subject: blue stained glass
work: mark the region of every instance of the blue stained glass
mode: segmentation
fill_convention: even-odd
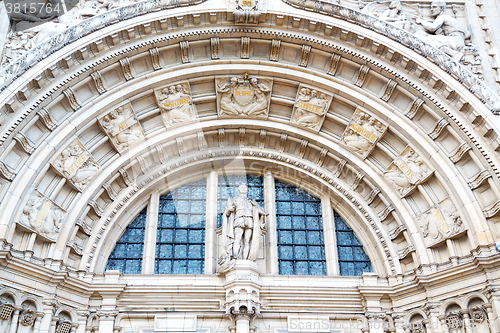
[[[204,269],[204,252],[206,197],[206,180],[200,180],[182,186],[160,197],[160,207],[169,207],[168,213],[163,214],[163,222],[158,224],[158,230],[155,266],[155,273],[164,274],[202,274]]]
[[[124,274],[141,274],[144,242],[145,223],[147,212],[147,207],[141,211],[127,227],[116,244],[108,259],[106,270],[118,270]]]
[[[173,200],[170,200],[166,202],[164,206],[164,213],[175,213],[176,211],[176,209],[175,204]]]
[[[337,245],[351,245],[351,238],[349,233],[345,232],[341,232],[337,231],[336,233],[337,237]]]
[[[341,246],[343,247],[338,247],[338,254],[339,260],[352,261],[354,260],[352,248],[350,247],[345,247]]]
[[[353,250],[354,259],[360,261],[369,261],[369,259],[362,247],[354,247]]]
[[[279,273],[286,275],[325,275],[326,271],[321,214],[321,200],[316,198],[297,188],[291,185],[276,181],[275,184],[275,194],[277,217],[278,251]]]

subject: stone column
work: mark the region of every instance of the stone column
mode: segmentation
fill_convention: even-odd
[[[216,235],[215,231],[217,227],[217,186],[218,178],[217,171],[212,169],[207,179],[206,211],[206,219],[205,242],[205,274],[214,274],[215,272],[217,256],[217,248]]]
[[[275,186],[274,177],[271,171],[266,171],[264,178],[264,200],[265,198],[264,207],[265,211],[269,214],[266,218],[267,224],[267,233],[265,237],[266,242],[266,265],[267,269],[270,274],[278,274],[279,270],[278,263],[277,238],[276,204],[275,201]]]
[[[160,196],[158,191],[154,191],[151,195],[147,209],[147,213],[145,231],[145,237],[143,258],[142,269],[142,274],[154,274],[155,255],[156,249],[156,241],[158,220],[159,202],[159,198]]]
[[[329,195],[326,194],[322,196],[321,201],[323,228],[324,237],[325,255],[326,263],[327,275],[331,276],[336,275],[340,275],[338,261],[337,246],[336,242],[335,225],[333,209]]]
[[[86,329],[88,317],[90,315],[90,311],[86,310],[79,310],[78,312],[77,310],[78,319],[78,323],[79,325],[77,330],[76,333],[85,333],[86,331]]]
[[[395,333],[405,333],[404,322],[404,315],[399,313],[397,314],[393,314],[392,316],[394,320],[394,327]]]
[[[43,317],[44,317],[45,313],[41,312],[37,312],[36,315],[36,317],[34,325],[33,333],[39,333],[40,329],[41,322]]]
[[[21,312],[22,308],[17,306],[16,306],[14,311],[13,313],[10,330],[9,329],[9,333],[16,333],[18,326],[20,310]]]
[[[112,333],[114,330],[114,326],[115,318],[118,313],[117,311],[111,311],[107,310],[105,311],[101,310],[96,313],[99,317],[99,326],[98,333]]]
[[[462,313],[463,317],[463,324],[465,329],[465,333],[474,333],[472,327],[472,322],[471,322],[469,313],[467,309],[463,310],[461,310],[460,313]]]
[[[52,316],[51,321],[49,333],[55,333],[57,322],[59,319],[60,318],[56,316]]]
[[[486,303],[482,305],[485,309],[487,313],[489,325],[487,326],[490,328],[490,332],[493,333],[499,333],[499,329],[496,323],[493,311],[492,304],[490,303]]]
[[[385,313],[381,312],[369,312],[365,314],[368,320],[369,330],[370,333],[384,333],[384,319],[386,315]]]
[[[239,333],[250,333],[250,316],[253,316],[253,312],[248,314],[245,310],[241,311],[237,310],[232,310],[232,314],[234,317],[236,331],[234,332]]]
[[[424,311],[425,310],[428,317],[429,323],[425,325],[428,327],[427,333],[434,333],[443,332],[442,325],[441,327],[440,321],[438,318],[439,314],[439,310],[440,304],[436,302],[427,302],[424,307]]]

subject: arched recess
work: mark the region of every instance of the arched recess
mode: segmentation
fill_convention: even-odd
[[[454,204],[466,227],[470,249],[483,246],[486,251],[492,250],[493,236],[487,218],[494,218],[500,209],[498,202],[482,202],[481,193],[496,194],[498,184],[496,142],[490,134],[497,132],[496,122],[487,107],[448,74],[417,53],[381,35],[371,33],[367,29],[339,19],[332,20],[336,26],[358,35],[367,35],[421,66],[420,72],[405,69],[403,60],[376,59],[373,51],[331,36],[284,28],[269,29],[239,28],[221,18],[213,30],[189,25],[128,41],[119,41],[57,73],[62,83],[47,82],[47,87],[24,93],[25,103],[7,102],[13,112],[5,127],[7,133],[2,150],[3,200],[0,210],[5,218],[2,222],[2,237],[11,242],[15,237],[19,219],[33,189],[51,169],[50,164],[73,138],[92,135],[96,118],[122,102],[151,94],[153,88],[185,80],[205,82],[208,86],[194,98],[194,102],[207,107],[197,123],[165,130],[156,106],[144,107],[139,119],[144,119],[147,140],[131,148],[120,156],[111,149],[101,157],[104,162],[101,172],[82,193],[68,191],[73,197],[61,200],[68,212],[56,241],[40,255],[63,261],[69,252],[80,253],[82,260],[79,269],[94,269],[94,261],[111,223],[122,227],[128,220],[116,218],[132,203],[139,208],[135,198],[146,190],[144,186],[154,181],[154,172],[162,171],[162,152],[155,147],[174,145],[172,139],[189,136],[198,140],[197,131],[213,138],[229,130],[258,128],[278,136],[283,133],[296,140],[293,152],[270,147],[256,147],[272,156],[286,155],[289,161],[273,162],[297,169],[311,168],[308,172],[339,196],[347,211],[349,206],[369,226],[366,241],[375,240],[385,260],[385,274],[402,273],[399,263],[410,255],[419,265],[439,264],[431,249],[427,249],[410,204],[398,196],[383,174],[383,162],[377,168],[372,160],[364,160],[338,143],[341,129],[319,134],[289,124],[288,114],[280,116],[280,108],[291,108],[299,83],[316,87],[334,95],[334,100],[349,108],[360,108],[388,125],[393,142],[410,145],[435,172],[435,177]],[[266,120],[240,119],[218,119],[214,105],[215,92],[207,77],[241,75],[246,71],[257,77],[272,77],[282,88],[271,103],[271,116]],[[69,55],[77,48],[94,44],[108,34],[173,15],[176,11],[146,14],[137,20],[118,22],[55,53],[37,68],[28,70],[23,79],[30,82],[65,54]],[[251,58],[242,60],[238,47],[226,58],[223,53],[214,58],[212,38],[217,38],[222,51],[225,37],[230,42],[241,41],[241,37],[250,37]],[[115,194],[104,186],[116,180],[119,170],[135,170],[129,180],[122,180],[123,187]],[[88,150],[95,151],[108,144],[105,134],[98,132],[84,140]],[[326,149],[325,155],[337,162],[337,169],[320,171],[323,166],[312,167],[320,161],[321,149]],[[170,63],[161,57],[159,69],[150,51],[153,46],[175,55]],[[116,82],[108,87],[99,85],[99,79],[89,74],[91,70],[100,76],[115,72]],[[390,144],[378,146],[389,162],[405,147],[394,147]],[[305,152],[301,154],[300,143],[318,147],[314,161],[304,162]],[[332,112],[330,122],[346,126],[350,119],[346,114]],[[335,175],[340,165],[354,171],[355,177],[337,180]],[[80,249],[73,239],[78,228],[89,236]],[[353,184],[364,181],[373,192],[359,194]],[[310,60],[304,64],[299,62],[306,44],[311,44]],[[320,14],[296,12],[298,16],[326,21]],[[459,163],[470,160],[475,167],[469,175]],[[183,153],[170,159],[187,167],[199,160],[183,163]],[[391,241],[401,236],[407,246],[399,248]],[[35,140],[34,126],[47,127]],[[390,229],[382,224],[388,218],[395,220]],[[183,61],[181,53],[189,44],[187,61]],[[22,83],[16,80],[11,90],[21,89]],[[442,135],[450,139],[444,143],[435,143]],[[192,145],[193,149],[201,152],[207,147]],[[3,91],[1,97],[6,100],[11,91]],[[217,151],[219,138],[209,150]],[[420,77],[425,69],[429,74],[424,81]],[[204,157],[216,161],[218,155]],[[457,145],[463,139],[468,146]],[[151,164],[144,159],[151,155]],[[152,170],[140,166],[150,165]]]

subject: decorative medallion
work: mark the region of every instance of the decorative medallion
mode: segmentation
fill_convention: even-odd
[[[19,318],[19,322],[24,326],[32,326],[34,323],[36,318],[36,314],[33,310],[29,309],[24,309]]]
[[[327,112],[333,98],[333,95],[327,93],[311,87],[300,84],[298,89],[297,94],[292,112],[291,123],[306,127],[315,131],[319,131],[324,121]]]
[[[35,230],[39,234],[53,240],[59,232],[63,221],[66,215],[65,211],[55,203],[37,191],[34,191],[24,207],[20,219],[20,223]]]
[[[247,72],[243,77],[216,77],[217,101],[218,116],[240,116],[267,117],[269,112],[270,98],[273,80],[272,79],[252,77],[250,79]]]
[[[411,192],[417,186],[428,179],[433,173],[421,157],[408,145],[402,152],[389,166],[384,172],[384,176],[393,186],[402,198]]]
[[[451,199],[447,198],[425,212],[419,217],[418,222],[419,226],[422,231],[427,246],[430,247],[441,244],[445,240],[462,234],[465,230],[462,220],[456,208],[452,202]]]
[[[83,191],[85,188],[99,172],[101,168],[92,155],[85,147],[77,137],[64,149],[54,162],[51,163],[55,170],[62,176],[67,179],[69,183],[79,191]]]
[[[98,123],[101,128],[108,136],[113,147],[120,153],[121,153],[133,145],[145,138],[142,128],[134,112],[130,103],[127,103],[111,111],[102,117],[98,119]]]
[[[192,121],[196,119],[196,109],[192,101],[190,86],[188,82],[179,82],[179,83],[171,85],[167,87],[154,90],[155,97],[158,105],[161,111],[164,123],[167,128],[180,123],[184,123]]]
[[[357,109],[354,113],[350,121],[341,138],[340,143],[363,158],[364,159],[369,155],[374,148],[376,144],[385,133],[387,129],[387,125],[383,124],[383,123],[367,113]]]

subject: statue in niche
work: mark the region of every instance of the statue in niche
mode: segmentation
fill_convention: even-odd
[[[248,79],[248,73],[245,73],[244,78],[231,77],[229,80],[222,78],[216,79],[217,94],[218,110],[219,116],[244,116],[267,117],[269,109],[270,96],[272,80],[266,79],[262,79],[252,78]]]
[[[437,205],[431,208],[419,217],[419,226],[422,231],[425,241],[426,239],[427,246],[431,246],[437,243],[461,232],[464,230],[463,222],[456,208],[450,199],[445,199]]]
[[[81,192],[91,181],[99,171],[100,167],[89,152],[85,148],[81,142],[77,139],[73,143],[69,145],[62,151],[60,156],[52,164],[60,174],[61,174],[74,186]]]
[[[46,237],[53,238],[60,230],[63,219],[65,215],[64,212],[51,201],[38,193],[34,193],[28,200],[28,201],[24,207],[20,220],[21,223],[31,226],[36,232]]]
[[[322,125],[332,99],[332,96],[318,91],[318,90],[300,86],[298,91],[291,118],[291,122],[293,123],[319,131]]]
[[[119,152],[121,152],[138,141],[144,138],[144,135],[141,127],[135,115],[132,110],[131,105],[127,104],[128,105],[121,106],[110,112],[101,119],[99,120],[99,124],[110,138],[111,142]]]
[[[167,88],[164,88],[159,90],[155,90],[155,97],[162,113],[162,117],[165,124],[168,127],[178,124],[194,120],[196,117],[196,109],[192,101],[189,84],[187,83],[180,83],[176,85],[172,85]]]
[[[373,149],[375,145],[385,132],[388,127],[372,116],[365,112],[358,110],[356,110],[348,126],[344,132],[341,139],[341,143],[348,147],[350,149],[364,158],[366,158]]]
[[[229,198],[223,214],[222,235],[222,239],[223,253],[218,262],[218,273],[224,273],[233,267],[236,259],[256,261],[258,253],[260,236],[265,233],[267,212],[254,200],[247,197],[247,193],[248,189],[246,185],[239,185],[239,197],[233,198]]]
[[[420,25],[430,34],[422,36],[421,34],[415,33],[418,37],[423,37],[424,41],[441,50],[458,62],[462,59],[463,55],[462,51],[465,46],[465,40],[471,37],[470,32],[455,18],[444,13],[446,8],[446,2],[442,1],[433,1],[431,4],[431,15],[434,19],[432,22],[426,21],[420,18],[415,19],[415,23]],[[443,34],[435,34],[440,28]]]

